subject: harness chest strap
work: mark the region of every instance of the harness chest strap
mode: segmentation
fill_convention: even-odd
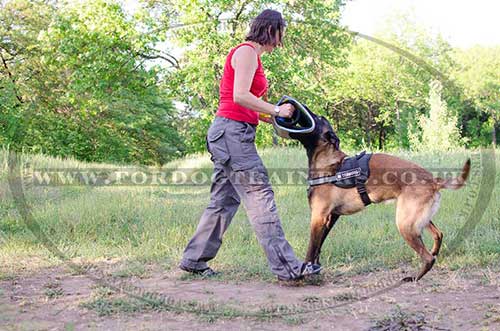
[[[366,206],[372,203],[372,202],[367,193],[365,184],[363,183],[358,183],[357,181],[356,186],[356,188],[360,197],[364,204]]]

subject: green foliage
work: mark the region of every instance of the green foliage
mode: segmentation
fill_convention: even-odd
[[[474,139],[474,145],[485,145],[488,140],[494,145],[497,144],[500,134],[500,47],[481,47],[477,46],[466,50],[456,50],[455,55],[458,65],[453,72],[454,77],[463,88],[465,93],[465,97],[473,109],[467,113],[463,112],[467,119],[473,123],[466,123],[466,127]]]
[[[362,146],[379,149],[405,149],[410,147],[410,138],[413,128],[418,127],[418,118],[428,107],[427,98],[430,81],[437,78],[425,68],[426,62],[443,71],[452,66],[453,62],[450,57],[450,46],[441,38],[421,29],[404,16],[389,20],[386,25],[376,37],[397,49],[389,49],[371,40],[357,38],[348,57],[348,66],[337,70],[336,80],[330,82],[326,89],[334,92],[334,105],[330,113],[342,139],[350,146],[358,148]],[[408,52],[417,58],[417,63],[405,56],[404,52]]]
[[[166,89],[170,91],[172,97],[186,105],[184,113],[185,120],[180,127],[182,135],[186,138],[187,150],[192,152],[204,150],[204,136],[218,106],[218,89],[226,56],[230,49],[244,40],[251,19],[265,8],[280,9],[288,23],[285,35],[285,46],[261,57],[270,86],[269,95],[270,102],[275,102],[284,94],[291,95],[309,105],[313,105],[314,110],[319,113],[324,113],[328,106],[324,101],[326,97],[323,87],[328,81],[334,79],[331,69],[340,65],[345,61],[346,49],[350,41],[350,36],[338,26],[340,1],[270,1],[245,1],[229,2],[224,0],[198,1],[189,1],[155,1],[155,8],[176,13],[165,19],[166,31],[171,24],[188,24],[184,27],[171,30],[169,40],[177,46],[186,48],[179,62],[181,67],[171,71],[166,80]],[[259,131],[257,139],[259,144],[268,145],[272,144],[272,129],[266,128]]]
[[[116,258],[129,261],[122,271],[127,274],[141,275],[143,271],[135,267],[133,261],[168,261],[168,267],[175,268],[185,246],[195,230],[201,214],[209,201],[210,186],[175,185],[171,186],[150,186],[72,187],[68,186],[26,187],[25,193],[33,218],[55,246],[77,261],[99,261]],[[341,217],[322,249],[322,263],[328,269],[359,273],[375,269],[397,267],[404,263],[412,263],[416,269],[420,262],[412,249],[405,244],[394,223],[395,205],[373,204],[363,213]],[[493,186],[493,194],[482,218],[460,243],[461,247],[452,256],[446,253],[472,210],[471,205],[476,202],[479,186],[483,179],[480,170],[463,189],[456,191],[443,191],[440,209],[433,220],[445,235],[442,259],[438,263],[439,267],[474,268],[480,266],[498,264],[500,256],[500,224],[498,220],[498,202],[500,198],[500,156],[496,154],[496,177],[486,177]],[[0,172],[0,217],[0,231],[6,239],[0,242],[0,273],[14,273],[23,268],[29,271],[37,264],[61,263],[27,228],[10,196],[5,170]],[[238,280],[252,278],[272,280],[265,257],[242,206],[224,237],[224,244],[211,266],[224,272],[224,279]],[[271,176],[279,212],[286,236],[299,257],[303,258],[307,250],[310,214],[305,185],[277,185],[276,176]],[[463,151],[429,153],[401,152],[398,156],[432,169],[461,169],[465,160],[472,155],[473,166],[481,167],[479,154]],[[287,147],[264,149],[261,154],[268,169],[307,168],[304,148]],[[34,168],[75,168],[91,170],[98,165],[33,155],[24,158]],[[206,154],[180,159],[166,165],[169,170],[192,168],[210,170],[210,160]],[[432,239],[426,232],[424,239],[427,245],[432,244]],[[100,165],[107,168],[113,165]]]
[[[498,47],[477,47],[466,50],[455,50],[441,36],[433,34],[415,24],[410,15],[399,15],[388,21],[376,36],[394,47],[390,50],[379,43],[352,36],[339,25],[341,0],[236,1],[216,0],[144,0],[133,15],[126,14],[118,0],[78,1],[7,0],[0,3],[0,144],[12,149],[46,153],[55,156],[72,156],[81,160],[125,163],[162,164],[183,154],[205,150],[205,135],[218,106],[218,89],[226,55],[232,47],[243,41],[251,19],[265,8],[279,9],[288,21],[283,47],[261,58],[270,84],[269,101],[274,103],[284,94],[291,95],[331,121],[341,138],[343,147],[378,149],[407,149],[412,147],[412,137],[425,138],[419,118],[429,112],[429,85],[438,78],[443,85],[441,97],[449,112],[457,118],[456,126],[467,147],[480,147],[495,143],[499,135],[500,51]],[[274,143],[271,126],[260,125],[257,135],[257,145],[268,146]],[[281,145],[294,145],[296,141],[278,140]]]
[[[413,137],[412,142],[412,147],[417,150],[426,151],[451,151],[463,146],[457,124],[457,117],[449,111],[447,105],[442,99],[442,84],[438,81],[433,81],[429,93],[429,103],[430,107],[429,116],[422,115],[418,118],[421,130],[421,138]]]
[[[332,121],[345,146],[356,148],[397,149],[411,148],[411,136],[422,136],[419,118],[428,112],[429,106],[428,98],[430,82],[439,78],[444,85],[442,96],[452,114],[457,114],[461,131],[471,146],[485,145],[485,141],[476,139],[476,132],[483,134],[491,121],[488,116],[482,116],[470,106],[475,103],[465,96],[464,87],[446,78],[456,67],[457,60],[450,45],[440,35],[434,35],[413,23],[410,15],[396,17],[388,22],[378,37],[387,42],[415,56],[417,61],[375,43],[357,38],[356,43],[338,24],[340,2],[329,3],[292,1],[280,4],[253,2],[231,3],[219,1],[175,2],[167,6],[168,1],[155,1],[157,5],[161,4],[176,15],[164,15],[168,24],[188,24],[169,33],[169,41],[186,49],[179,59],[179,68],[170,72],[166,86],[172,97],[185,105],[184,120],[180,127],[182,135],[187,138],[187,151],[204,151],[204,136],[218,106],[218,87],[226,54],[234,46],[243,40],[250,19],[265,7],[277,8],[283,12],[288,22],[284,47],[263,56],[263,62],[270,85],[269,98],[272,103],[283,94],[289,94],[302,101],[317,113],[325,115]],[[262,125],[258,132],[257,143],[262,146],[273,144],[271,128]],[[280,140],[280,144],[294,144],[294,142]],[[476,123],[479,128],[473,131],[472,123]]]
[[[7,18],[2,27],[7,36],[0,45],[3,58],[8,58],[2,72],[2,84],[10,92],[3,97],[8,101],[2,104],[0,122],[7,129],[0,134],[2,142],[8,144],[13,148],[62,156],[72,155],[82,160],[153,164],[161,164],[181,155],[183,145],[174,126],[177,114],[165,91],[159,88],[161,69],[157,66],[146,66],[145,61],[157,40],[154,36],[138,28],[139,21],[127,18],[118,4],[107,1],[97,1],[80,3],[64,2],[54,8],[42,2],[15,1],[5,3],[1,16]],[[32,20],[25,20],[24,16],[29,16]],[[20,25],[24,29],[14,29]]]

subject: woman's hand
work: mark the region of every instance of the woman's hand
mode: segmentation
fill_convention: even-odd
[[[280,110],[277,116],[288,118],[292,117],[295,110],[295,107],[291,104],[285,104],[278,106],[279,110]],[[263,122],[272,124],[271,116],[268,114],[263,113],[259,113],[259,120]]]
[[[288,118],[291,118],[295,110],[295,108],[292,104],[288,103],[286,103],[279,106],[279,112],[277,116]]]

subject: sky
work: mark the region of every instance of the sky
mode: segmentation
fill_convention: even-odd
[[[352,30],[372,36],[388,17],[398,12],[412,12],[417,22],[435,32],[440,32],[452,46],[463,48],[471,47],[477,44],[487,46],[500,45],[500,0],[478,0],[472,1],[458,0],[353,0],[348,2],[344,8],[341,22]]]
[[[500,0],[477,0],[473,1],[457,0],[349,0],[343,10],[341,22],[351,30],[368,35],[374,35],[387,19],[399,13],[411,13],[416,23],[425,27],[435,33],[441,33],[446,40],[454,47],[467,48],[476,45],[491,46],[500,44]],[[125,8],[129,13],[133,13],[138,6],[138,0],[121,0]],[[182,52],[181,48],[168,49],[171,54],[178,57]],[[178,109],[183,105],[177,104]]]
[[[473,1],[457,0],[349,0],[344,8],[341,22],[351,30],[372,36],[386,19],[396,13],[412,13],[418,23],[437,33],[441,33],[452,46],[466,48],[477,44],[487,46],[500,45],[500,0],[477,0]],[[126,9],[132,13],[137,6],[138,0],[122,0]]]

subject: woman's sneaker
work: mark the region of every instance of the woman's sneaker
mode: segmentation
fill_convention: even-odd
[[[205,269],[200,270],[198,269],[192,269],[181,265],[178,267],[182,270],[193,274],[203,276],[201,277],[206,278],[213,277],[218,275],[220,274],[209,267]]]

